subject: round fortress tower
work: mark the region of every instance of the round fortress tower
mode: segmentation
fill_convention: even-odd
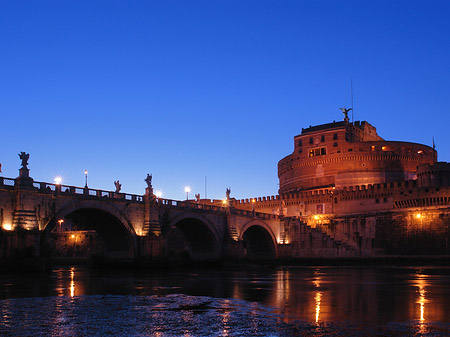
[[[289,192],[320,188],[335,188],[339,189],[348,186],[375,184],[412,179],[416,179],[417,167],[423,164],[434,164],[437,160],[437,152],[429,146],[415,143],[383,140],[377,133],[375,127],[365,121],[350,123],[347,117],[343,121],[325,124],[302,129],[302,133],[294,137],[294,152],[278,162],[278,174],[281,194]]]

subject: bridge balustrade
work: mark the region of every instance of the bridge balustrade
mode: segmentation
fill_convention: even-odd
[[[33,187],[43,193],[47,193],[75,195],[82,195],[96,198],[121,200],[139,203],[143,203],[144,199],[142,195],[129,194],[125,193],[118,193],[111,191],[100,190],[96,189],[84,188],[74,186],[57,184],[42,182],[33,182]],[[216,212],[227,212],[230,208],[227,206],[219,206],[208,204],[203,204],[192,201],[181,201],[169,199],[158,198],[156,200],[158,204],[171,207],[195,209]],[[266,213],[262,213],[246,210],[242,210],[231,208],[233,214],[235,214],[247,217],[255,217],[261,219],[273,219],[278,218],[280,216]],[[0,187],[14,187],[16,179],[10,178],[0,177]]]
[[[15,179],[0,177],[0,186],[14,186],[15,184]]]
[[[84,188],[73,186],[34,181],[32,186],[40,192],[43,193],[48,193],[78,195],[82,195],[91,197],[102,198],[119,199],[139,203],[143,203],[143,197],[139,195],[123,193],[116,193],[111,191],[107,191],[95,189]],[[15,187],[16,179],[10,178],[0,177],[0,187]]]

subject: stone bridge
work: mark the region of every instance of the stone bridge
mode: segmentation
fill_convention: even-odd
[[[16,255],[25,255],[35,257],[85,257],[100,256],[107,259],[133,260],[141,258],[176,258],[182,256],[195,260],[218,260],[228,258],[269,259],[280,257],[328,256],[351,255],[347,249],[324,234],[307,226],[297,219],[268,214],[236,209],[231,202],[218,206],[188,200],[180,201],[157,198],[148,187],[145,196],[34,181],[22,167],[20,177],[13,179],[0,176],[0,257],[4,258]],[[298,241],[295,246],[290,245],[292,238]]]

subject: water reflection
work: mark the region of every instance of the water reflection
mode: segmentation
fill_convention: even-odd
[[[428,275],[418,274],[416,279],[412,280],[412,285],[418,288],[416,291],[418,295],[418,297],[415,303],[419,305],[419,317],[417,317],[419,324],[419,333],[423,334],[426,333],[426,304],[429,302],[426,298],[427,291],[426,288],[429,285],[427,281]]]
[[[75,296],[75,288],[74,275],[75,273],[74,268],[73,266],[70,270],[70,275],[71,279],[70,286],[70,296],[73,297]]]
[[[253,309],[248,311],[249,321],[256,325],[261,315],[258,305],[262,304],[273,308],[283,322],[290,323],[299,320],[307,321],[318,326],[328,322],[339,322],[350,321],[372,325],[414,321],[419,332],[424,333],[430,322],[450,322],[450,313],[447,309],[450,305],[450,269],[368,268],[334,268],[328,267],[231,270],[209,270],[192,273],[174,272],[95,272],[79,267],[57,268],[51,273],[30,276],[24,275],[4,274],[0,275],[0,299],[19,297],[43,297],[51,296],[70,298],[72,303],[81,303],[84,295],[115,294],[119,295],[162,296],[173,294],[184,294],[194,296],[206,296],[225,299],[218,316],[222,323],[222,336],[230,335],[231,328],[230,321],[235,309],[230,299],[246,300]],[[55,335],[64,334],[56,326],[67,319],[72,314],[67,306],[67,302],[55,301],[54,307],[48,309],[54,313],[51,321],[55,326]],[[5,301],[0,302],[0,324],[8,324],[12,310]],[[187,310],[178,316],[185,322],[194,319],[195,313]]]
[[[317,323],[319,322],[320,314],[321,302],[322,296],[322,292],[318,289],[320,289],[320,283],[321,279],[318,271],[316,270],[314,274],[315,276],[315,280],[314,278],[313,283],[317,289],[317,290],[315,293],[314,300],[315,298],[315,323]]]

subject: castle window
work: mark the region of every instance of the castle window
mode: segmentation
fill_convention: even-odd
[[[300,149],[299,148],[298,153],[302,153],[302,149]]]
[[[333,146],[336,147],[338,146],[338,143],[336,142],[334,142]]]
[[[349,150],[348,148],[348,152],[352,152],[354,150],[350,148]]]
[[[337,133],[334,133],[333,138],[333,140],[337,140],[338,138],[338,137]]]
[[[311,144],[313,144],[313,139],[311,136],[309,142]]]
[[[371,151],[375,151],[376,149],[375,145],[374,147],[373,145],[371,148]]]
[[[320,148],[311,149],[309,152],[309,157],[319,156],[326,155],[326,148],[324,147]]]
[[[323,134],[321,137],[321,142],[325,142],[325,137]]]
[[[301,138],[298,142],[298,146],[301,147],[302,146],[302,142]]]

